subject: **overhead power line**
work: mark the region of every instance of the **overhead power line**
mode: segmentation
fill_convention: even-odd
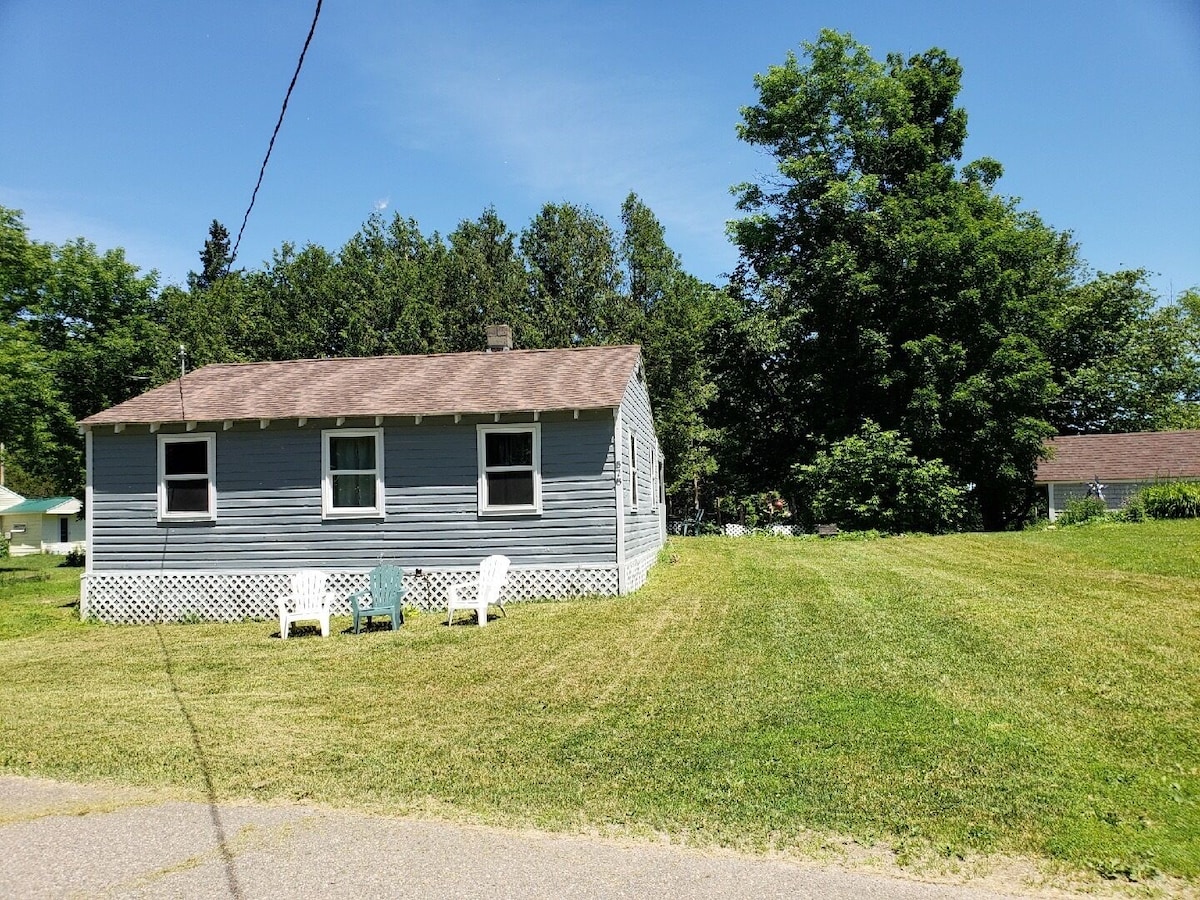
[[[289,100],[298,78],[309,46],[313,38],[321,10],[323,0],[317,0],[313,19],[297,63],[296,68],[286,92],[278,119],[268,145],[252,195],[227,264],[226,271],[231,271],[233,263],[236,258],[244,230],[253,207],[277,136],[280,130],[288,105]]]

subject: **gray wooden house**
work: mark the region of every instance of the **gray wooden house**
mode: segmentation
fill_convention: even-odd
[[[449,584],[469,576],[484,556],[498,552],[513,560],[507,590],[509,599],[624,594],[641,586],[665,539],[662,465],[638,346],[603,347],[209,365],[80,422],[86,436],[88,557],[81,598],[81,614],[109,621],[138,622],[271,616],[291,572],[306,566],[328,571],[340,606],[381,560],[404,567],[409,601],[427,608],[441,607]]]
[[[1067,502],[1088,497],[1099,485],[1101,498],[1110,510],[1121,509],[1133,494],[1143,487],[1158,482],[1184,479],[1200,481],[1200,430],[1059,436],[1048,442],[1049,457],[1039,462],[1035,478],[1036,484],[1047,489],[1049,517],[1053,522],[1065,510]]]

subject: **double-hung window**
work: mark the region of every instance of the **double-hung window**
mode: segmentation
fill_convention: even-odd
[[[383,432],[381,428],[367,429],[343,429],[322,431],[323,476],[322,481],[322,514],[324,518],[383,518],[384,512]]]
[[[191,433],[175,435],[158,435],[158,517],[160,521],[209,521],[216,518],[215,463],[215,433]]]
[[[480,515],[526,514],[539,514],[542,510],[540,460],[540,422],[522,425],[477,425],[478,455],[478,511]]]

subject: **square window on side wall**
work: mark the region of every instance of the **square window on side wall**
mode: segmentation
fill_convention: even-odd
[[[542,512],[540,457],[540,422],[523,425],[477,425],[478,457],[478,515],[536,515]]]
[[[158,517],[160,521],[210,521],[216,519],[216,436],[212,433],[192,433],[177,435],[158,435]]]
[[[323,518],[384,518],[384,513],[383,428],[326,430],[322,432],[322,512]]]

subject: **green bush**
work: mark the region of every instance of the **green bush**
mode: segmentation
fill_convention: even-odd
[[[1144,521],[1147,517],[1147,515],[1144,503],[1139,492],[1131,496],[1127,501],[1124,507],[1114,515],[1120,521],[1135,523]]]
[[[1141,489],[1135,496],[1140,502],[1147,516],[1158,519],[1200,518],[1200,482],[1192,481],[1179,481],[1154,484]]]
[[[767,528],[772,525],[781,524],[790,524],[791,512],[786,502],[778,492],[772,491],[741,497],[724,497],[717,500],[717,512],[725,522],[736,522],[750,529]]]
[[[1104,500],[1098,497],[1091,496],[1067,501],[1060,522],[1064,525],[1077,525],[1107,517],[1108,510]]]
[[[77,547],[70,550],[66,555],[63,565],[69,567],[82,567],[86,566],[86,550]]]
[[[851,531],[916,532],[942,533],[957,530],[965,519],[965,491],[947,465],[940,459],[922,460],[911,453],[911,442],[895,431],[883,431],[874,422],[866,421],[857,433],[818,453],[812,464],[794,466],[793,472],[797,482],[797,494],[807,502],[806,513],[811,522],[829,522]]]

